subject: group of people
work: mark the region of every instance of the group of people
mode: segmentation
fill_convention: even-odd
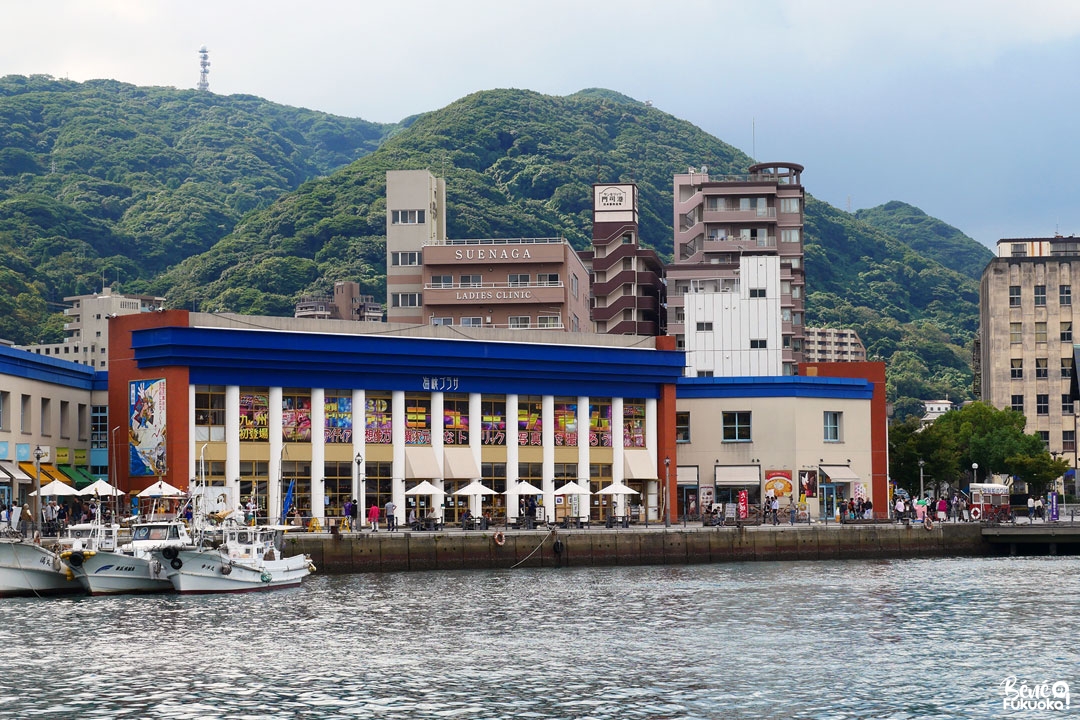
[[[949,521],[955,522],[971,520],[968,500],[955,492],[951,497],[944,495],[936,499],[930,496],[914,500],[910,497],[897,497],[894,506],[894,517],[898,522],[914,520],[918,522],[924,522],[927,517],[940,522]]]
[[[92,501],[86,502],[74,501],[69,505],[67,501],[50,500],[42,506],[40,528],[42,536],[56,536],[69,525],[95,521],[98,511],[97,503]],[[13,501],[10,505],[0,503],[0,527],[17,530],[25,536],[29,536],[34,526],[34,514],[29,503],[24,503],[21,507]],[[111,511],[104,507],[106,521],[111,521]]]

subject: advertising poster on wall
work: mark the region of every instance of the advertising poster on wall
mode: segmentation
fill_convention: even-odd
[[[286,442],[311,442],[311,402],[309,397],[299,397],[287,396],[282,398],[282,439]]]
[[[766,496],[771,495],[779,499],[791,495],[793,487],[791,474],[791,470],[765,470],[765,483],[764,488]]]
[[[269,417],[268,402],[268,395],[264,393],[241,393],[239,399],[240,441],[269,441],[268,421]]]
[[[326,443],[350,443],[352,438],[352,396],[326,396],[324,403],[324,435]]]
[[[747,519],[749,515],[748,500],[748,494],[746,490],[740,490],[738,493],[737,503],[738,513],[738,519]]]
[[[800,486],[800,501],[804,501],[808,498],[817,498],[817,470],[805,470],[799,472]]]
[[[129,426],[128,430],[130,464],[129,473],[132,477],[161,476],[167,474],[166,455],[166,379],[130,381],[129,386]]]

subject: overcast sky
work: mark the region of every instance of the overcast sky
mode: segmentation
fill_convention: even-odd
[[[0,75],[43,73],[78,80],[107,77],[142,85],[193,87],[199,79],[198,48],[209,47],[212,92],[253,94],[278,102],[379,122],[395,122],[413,114],[438,109],[474,91],[514,86],[559,96],[596,86],[618,91],[692,123],[761,160],[803,163],[807,192],[840,208],[856,210],[892,200],[908,201],[992,247],[998,238],[1080,233],[1080,203],[1075,195],[1080,143],[1076,138],[1080,60],[1080,3],[1073,0],[908,0],[890,3],[873,0],[683,0],[675,4],[657,0],[427,1],[416,0],[155,2],[151,0],[0,0]]]

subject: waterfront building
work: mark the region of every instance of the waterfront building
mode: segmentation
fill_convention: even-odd
[[[35,465],[35,449],[41,449],[40,467],[42,485],[55,480],[82,487],[108,475],[108,419],[106,415],[106,375],[86,365],[0,345],[0,502],[29,502],[37,469]]]
[[[1024,414],[1027,420],[1026,432],[1039,433],[1050,452],[1068,459],[1075,470],[1077,457],[1075,400],[1070,388],[1074,383],[1075,353],[1072,274],[1080,271],[1080,239],[1056,236],[1045,238],[1011,238],[998,240],[996,256],[983,271],[980,287],[980,320],[977,364],[980,377],[980,399],[999,409],[1012,409]]]
[[[383,316],[383,308],[375,299],[373,295],[362,294],[359,283],[352,281],[334,282],[333,296],[314,295],[302,297],[295,307],[294,317],[316,319],[339,319],[357,321],[381,321]]]
[[[866,350],[856,330],[844,328],[816,327],[804,327],[804,347],[805,362],[861,362],[866,361]]]
[[[22,345],[18,348],[41,355],[58,358],[106,371],[108,364],[109,318],[114,316],[157,311],[164,307],[165,297],[123,294],[113,294],[112,289],[106,286],[100,293],[64,297],[64,302],[72,305],[63,311],[69,319],[64,324],[65,337],[62,343]]]
[[[711,342],[711,352],[758,358],[762,355],[748,350],[776,350],[767,344],[774,327],[779,327],[780,371],[775,371],[773,361],[751,363],[752,373],[794,375],[798,363],[803,361],[805,282],[803,266],[803,234],[804,192],[801,182],[802,166],[792,163],[762,163],[751,166],[746,175],[710,175],[706,167],[674,176],[674,261],[666,268],[668,313],[667,333],[675,337],[677,349],[688,348],[689,334],[698,331],[698,323],[712,323],[715,332],[727,324],[743,324],[739,332],[718,333]],[[752,285],[739,279],[745,268],[745,258],[775,257],[779,273],[772,303],[734,302],[736,297],[698,298],[697,294],[743,293],[747,300],[767,298],[771,281],[759,276]],[[720,372],[714,355],[688,354],[687,376],[698,377]],[[746,313],[749,306],[766,307],[779,315],[776,320]],[[698,316],[691,322],[686,313],[708,308],[722,314],[711,320]],[[776,278],[773,262],[753,266]],[[696,367],[696,360],[709,357],[714,367]],[[752,317],[753,325],[745,325]]]

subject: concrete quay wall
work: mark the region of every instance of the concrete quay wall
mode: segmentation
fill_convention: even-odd
[[[990,547],[982,538],[980,524],[941,524],[928,531],[921,526],[871,525],[722,528],[655,528],[513,531],[506,533],[503,546],[495,542],[495,531],[384,532],[374,533],[313,534],[303,533],[286,536],[286,554],[309,553],[319,572],[331,574],[371,572],[509,568],[520,563],[522,567],[573,567],[716,563],[736,561],[869,559],[874,558],[917,558],[951,556],[981,556],[990,554]]]

